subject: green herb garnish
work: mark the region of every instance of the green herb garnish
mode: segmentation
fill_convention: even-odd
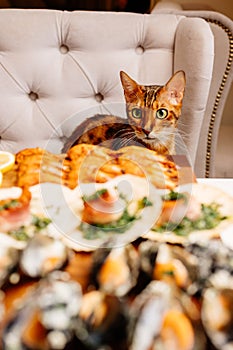
[[[187,195],[184,193],[182,193],[171,190],[170,192],[162,196],[162,199],[166,201],[173,200],[183,199],[187,199]]]
[[[101,189],[97,191],[91,195],[87,196],[88,195],[84,195],[82,198],[84,202],[89,202],[97,199],[107,193],[107,189]]]
[[[128,212],[128,208],[129,202],[123,193],[119,193],[119,197],[126,202],[126,207],[122,215],[118,220],[109,223],[103,224],[94,223],[96,224],[90,224],[83,221],[77,228],[82,232],[85,239],[95,239],[104,237],[109,234],[116,233],[123,233],[128,230],[135,220],[140,218],[138,212],[143,208],[154,205],[151,201],[149,201],[147,197],[143,197],[142,199],[138,201],[137,211],[132,215]],[[89,196],[83,196],[82,198],[84,202],[87,202],[95,200],[107,193],[108,189],[102,189],[97,191],[93,194]]]
[[[0,211],[9,209],[17,207],[20,204],[18,200],[14,199],[10,200],[1,205],[0,206]]]
[[[93,225],[83,222],[79,225],[78,229],[82,231],[85,239],[95,239],[104,237],[106,234],[117,233],[123,233],[133,224],[134,220],[139,218],[135,215],[131,215],[129,214],[127,209],[125,209],[122,215],[118,220],[110,222],[111,223],[101,224],[93,224]]]
[[[13,238],[20,241],[27,241],[29,238],[29,234],[28,236],[27,230],[25,226],[21,226],[21,227],[15,230],[12,230],[7,233]]]
[[[186,236],[193,231],[198,230],[214,229],[222,220],[226,219],[226,216],[222,216],[219,210],[219,205],[215,202],[208,205],[204,204],[201,205],[201,214],[199,218],[195,220],[191,220],[185,216],[179,224],[169,222],[162,225],[153,229],[154,231],[163,233],[169,231],[174,233],[180,236]]]
[[[174,271],[170,270],[165,270],[164,272],[163,270],[163,275],[172,276],[174,276]]]
[[[42,218],[34,215],[32,219],[32,225],[33,225],[37,228],[35,229],[41,230],[45,228],[51,223],[51,219],[47,218],[48,217]]]
[[[152,206],[153,204],[147,197],[143,197],[142,199],[138,201],[138,209],[142,209],[146,207]]]
[[[35,234],[47,227],[51,222],[52,221],[48,218],[41,218],[35,215],[33,215],[31,223],[27,226],[22,226],[17,229],[13,230],[7,232],[8,235],[17,240],[22,241],[26,241]]]

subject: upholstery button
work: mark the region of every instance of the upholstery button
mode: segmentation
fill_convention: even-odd
[[[139,55],[143,54],[145,50],[142,46],[140,46],[136,47],[136,50],[135,50],[138,55]]]
[[[97,93],[95,96],[96,101],[100,103],[101,102],[102,102],[104,98],[102,94],[101,93]]]
[[[33,101],[37,100],[39,96],[38,95],[38,94],[34,92],[30,92],[29,94],[29,98]]]
[[[63,44],[60,46],[60,51],[63,55],[64,54],[68,53],[69,49],[68,46],[67,46]]]

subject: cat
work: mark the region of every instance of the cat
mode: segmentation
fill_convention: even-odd
[[[65,143],[62,152],[67,152],[67,150],[75,145],[83,143],[105,146],[111,149],[116,150],[122,147],[132,145],[143,146],[164,155],[171,154],[175,154],[175,135],[177,128],[177,123],[180,116],[186,81],[184,71],[181,70],[175,73],[164,86],[152,85],[140,85],[124,72],[120,71],[120,77],[124,93],[126,105],[127,119],[112,115],[106,115],[98,114],[92,117],[88,118],[77,127]]]

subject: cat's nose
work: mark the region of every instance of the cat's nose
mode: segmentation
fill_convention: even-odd
[[[147,136],[150,134],[150,130],[143,129],[144,134]]]
[[[147,139],[155,139],[156,138],[156,134],[152,131],[144,130],[145,136],[146,134]]]

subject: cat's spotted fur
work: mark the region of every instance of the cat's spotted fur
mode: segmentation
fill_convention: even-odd
[[[155,85],[149,86],[139,85],[124,72],[120,72],[120,75],[125,97],[127,114],[127,119],[111,115],[96,115],[87,119],[76,128],[66,142],[62,151],[65,152],[71,147],[77,144],[85,143],[104,146],[115,149],[130,145],[140,145],[156,151],[161,154],[175,154],[175,148],[174,139],[177,126],[177,122],[181,113],[181,109],[185,86],[185,75],[183,71],[177,71],[164,86],[159,86]]]

